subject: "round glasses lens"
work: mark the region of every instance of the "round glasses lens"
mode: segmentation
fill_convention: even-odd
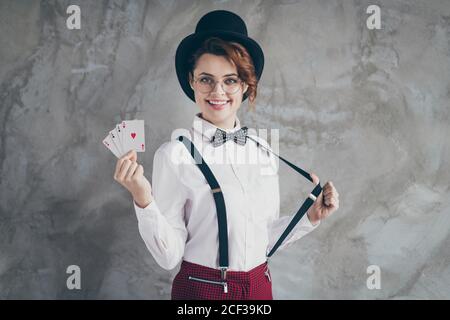
[[[197,83],[199,91],[203,93],[208,93],[214,90],[215,87],[217,83],[216,81],[209,77],[202,77],[197,80]],[[219,82],[225,92],[231,94],[235,93],[239,90],[240,86],[240,80],[237,78],[228,78],[223,81],[224,82]]]
[[[224,91],[231,94],[236,92],[238,91],[240,87],[240,83],[239,79],[235,78],[229,78],[225,80],[223,84]]]

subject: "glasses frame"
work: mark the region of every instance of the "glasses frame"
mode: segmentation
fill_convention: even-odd
[[[217,83],[221,82],[221,87],[223,91],[229,94],[236,94],[239,90],[239,86],[238,89],[236,91],[232,92],[227,92],[224,87],[223,84],[224,84],[224,80],[216,80],[208,76],[205,77],[209,77],[215,83],[211,86],[211,90],[207,92],[204,92],[200,90],[199,91],[204,94],[208,94],[215,90]],[[239,81],[240,88],[243,89],[243,88],[242,84],[246,82],[239,77],[237,77]],[[199,80],[200,80],[199,77],[195,77],[194,76],[193,81],[196,85]],[[224,79],[227,80],[231,78],[229,78]]]

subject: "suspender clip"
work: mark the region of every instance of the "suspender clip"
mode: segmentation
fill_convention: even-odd
[[[310,198],[313,202],[318,198],[316,196],[311,193],[312,194],[309,194],[308,198]]]
[[[216,193],[221,192],[221,188],[220,187],[212,189],[212,193]]]
[[[220,267],[221,273],[221,278],[222,280],[226,280],[226,275],[228,267]]]

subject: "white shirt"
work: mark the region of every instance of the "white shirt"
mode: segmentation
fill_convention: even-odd
[[[210,141],[217,128],[197,114],[194,119],[192,129],[183,131],[194,144],[210,168],[221,188],[224,196],[227,216],[228,233],[229,271],[248,271],[266,261],[266,256],[288,224],[293,216],[279,217],[280,201],[278,175],[278,160],[274,155],[264,150],[248,139],[244,146],[228,141],[215,148]],[[168,270],[175,268],[182,259],[194,263],[213,268],[219,268],[217,212],[211,189],[203,175],[183,143],[176,140],[179,132],[174,132],[172,140],[161,145],[154,155],[152,178],[153,201],[146,208],[140,208],[133,201],[138,221],[139,232],[148,249],[161,267]],[[313,227],[306,213],[278,249],[285,248],[317,227],[319,223]],[[249,135],[265,146],[269,147],[265,140],[249,133]],[[238,118],[234,128],[226,132],[233,132],[241,128]]]

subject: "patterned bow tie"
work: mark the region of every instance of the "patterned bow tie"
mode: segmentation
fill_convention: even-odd
[[[245,145],[246,141],[248,128],[247,127],[243,127],[238,130],[232,133],[227,133],[227,132],[223,130],[218,128],[215,133],[211,140],[212,143],[214,147],[217,147],[221,145],[229,140],[231,140],[240,145]]]

